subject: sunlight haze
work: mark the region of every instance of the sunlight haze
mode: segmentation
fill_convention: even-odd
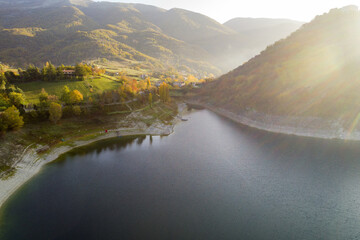
[[[360,239],[360,0],[77,0],[0,0],[0,240],[41,240],[58,239],[75,240],[220,239],[263,240],[322,239],[327,240]]]
[[[314,16],[322,14],[328,11],[329,9],[342,7],[348,5],[360,5],[360,0],[323,0],[311,1],[307,0],[301,1],[297,1],[277,0],[271,1],[257,0],[247,1],[225,0],[221,1],[215,0],[161,0],[129,0],[127,1],[111,0],[113,2],[125,2],[149,4],[167,9],[176,8],[181,8],[201,13],[213,18],[222,23],[236,17],[271,18],[285,18],[303,21],[311,21]]]

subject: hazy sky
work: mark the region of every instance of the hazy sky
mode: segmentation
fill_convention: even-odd
[[[328,11],[330,8],[341,7],[354,4],[360,6],[360,0],[295,0],[297,1],[289,0],[209,0],[124,0],[107,0],[105,1],[120,2],[125,2],[140,3],[158,6],[167,9],[177,7],[201,13],[213,18],[222,23],[234,17],[258,17],[281,18],[287,18],[304,21],[310,21],[316,16]]]

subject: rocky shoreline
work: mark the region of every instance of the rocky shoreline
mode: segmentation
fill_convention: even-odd
[[[39,172],[44,165],[53,161],[57,159],[61,155],[75,148],[82,147],[101,140],[117,137],[119,132],[123,136],[150,135],[154,136],[165,135],[170,135],[173,131],[173,125],[168,126],[162,125],[164,126],[156,126],[158,127],[151,126],[150,128],[143,130],[119,129],[109,130],[108,133],[103,133],[99,136],[93,139],[85,141],[77,141],[71,146],[63,146],[55,148],[50,150],[50,152],[40,156],[37,152],[35,148],[30,148],[26,150],[20,160],[16,165],[16,173],[11,177],[5,180],[0,180],[0,208],[9,197],[19,188],[31,178]]]
[[[99,135],[90,140],[78,141],[72,142],[71,144],[53,148],[48,151],[48,153],[41,154],[37,151],[44,146],[34,147],[30,145],[24,149],[23,153],[17,162],[14,167],[16,170],[15,174],[7,179],[0,180],[0,208],[12,194],[18,190],[21,186],[38,173],[39,173],[43,166],[57,159],[61,155],[73,149],[91,144],[92,143],[106,139],[118,137],[119,135],[124,136],[149,135],[156,136],[161,136],[170,135],[174,130],[174,126],[181,120],[176,116],[169,126],[158,121],[148,127],[145,125],[136,123],[134,128],[123,128],[108,130],[107,133],[103,132],[99,133]],[[185,104],[179,104],[178,107],[181,114],[185,113]]]
[[[213,106],[209,104],[197,101],[187,101],[188,104],[208,109],[220,115],[230,119],[238,123],[261,130],[276,133],[308,137],[327,139],[356,140],[360,140],[360,130],[349,131],[343,128],[342,124],[337,121],[326,120],[321,118],[309,117],[295,117],[277,116],[260,113],[253,110],[239,113],[234,113],[226,109]]]
[[[237,114],[223,108],[216,107],[202,102],[194,101],[186,101],[187,104],[200,107],[205,108],[227,118],[244,125],[269,132],[309,137],[328,139],[360,140],[360,131],[353,131],[349,133],[343,128],[339,122],[326,120],[319,118],[301,118],[291,117],[273,116],[252,111]],[[167,125],[156,123],[145,129],[134,129],[125,128],[109,130],[108,133],[101,133],[99,136],[87,141],[76,141],[71,145],[63,146],[52,149],[47,154],[39,155],[35,148],[28,147],[24,152],[20,160],[16,165],[16,171],[15,175],[8,179],[4,180],[0,180],[0,208],[9,197],[20,187],[31,178],[39,172],[44,165],[55,160],[61,155],[75,148],[88,145],[94,142],[100,141],[105,139],[117,137],[119,133],[123,136],[146,135],[151,135],[155,136],[171,134],[175,125],[180,119],[176,118],[171,125]]]

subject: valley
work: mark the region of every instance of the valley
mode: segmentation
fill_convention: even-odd
[[[270,2],[237,2],[233,0],[214,1],[203,6],[202,13],[181,8],[187,1],[159,2],[160,7],[149,4],[84,0],[0,0],[0,240],[51,239],[327,239],[358,239],[358,205],[360,193],[358,188],[360,125],[360,10],[354,5],[329,8],[336,2],[309,3]],[[319,12],[309,21],[296,17],[298,11],[304,15]],[[209,10],[216,5],[215,11],[230,20],[222,22]],[[230,18],[229,6],[246,15]],[[192,2],[193,6],[201,6],[200,2]]]

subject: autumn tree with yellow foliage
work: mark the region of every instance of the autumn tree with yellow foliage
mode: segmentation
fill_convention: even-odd
[[[83,96],[78,90],[74,90],[72,91],[71,91],[69,95],[70,103],[73,104],[77,104],[83,101]]]
[[[159,90],[160,100],[163,102],[170,102],[169,85],[166,83],[164,82],[160,85]]]
[[[152,107],[153,97],[152,93],[149,93],[148,98],[149,103],[150,107]]]

